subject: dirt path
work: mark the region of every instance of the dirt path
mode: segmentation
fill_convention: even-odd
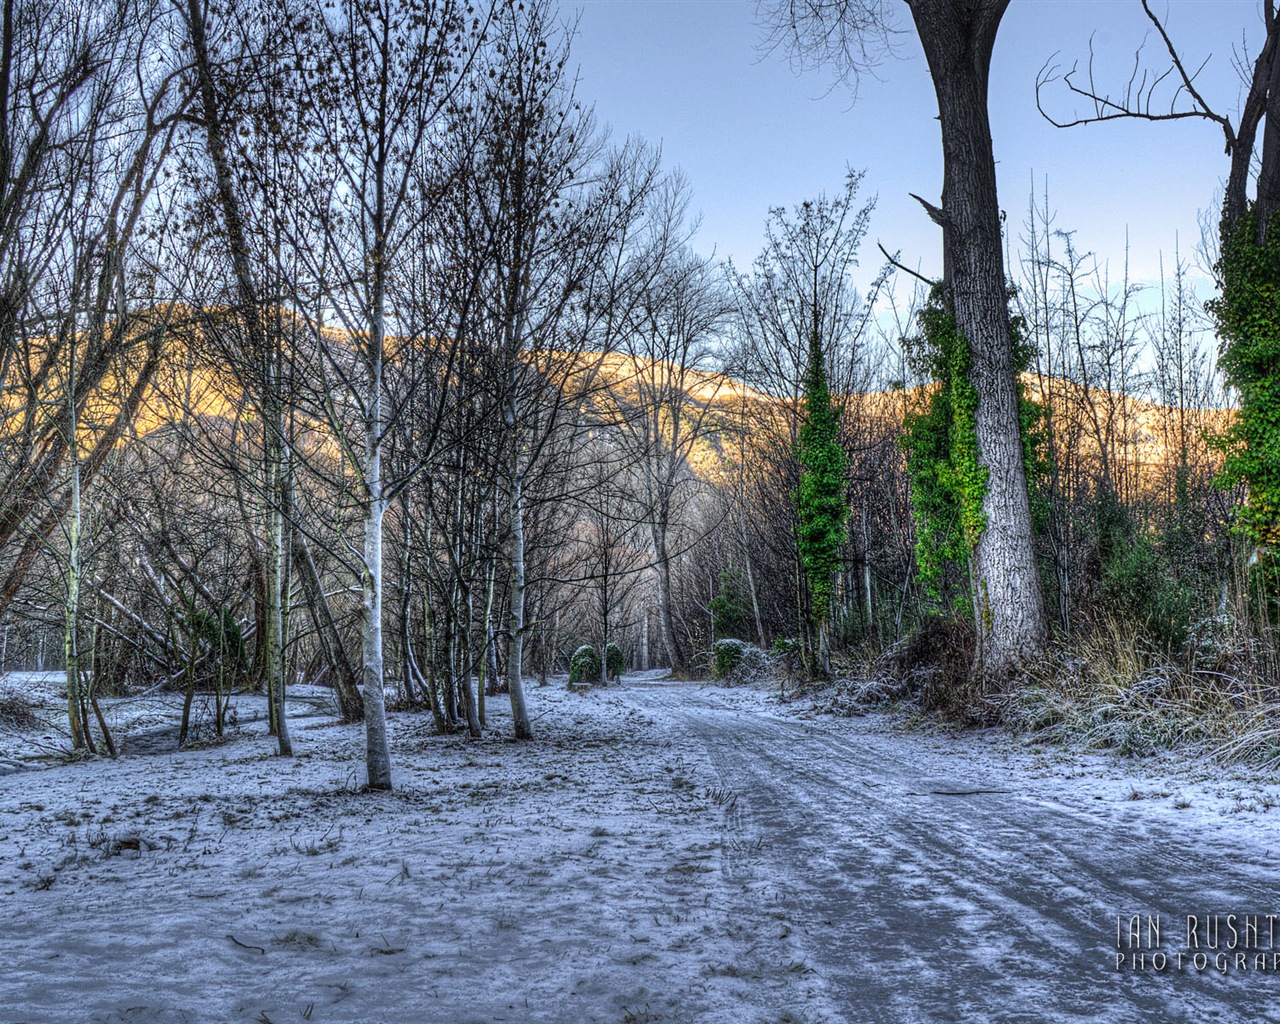
[[[1228,940],[1225,914],[1280,914],[1276,845],[1255,846],[1252,822],[1177,818],[1134,804],[1119,808],[1056,781],[1041,783],[1000,769],[932,754],[922,738],[887,735],[862,721],[805,722],[746,713],[722,691],[658,686],[633,690],[629,698],[656,718],[670,718],[707,751],[725,787],[739,794],[731,815],[723,870],[748,902],[776,904],[803,933],[809,964],[826,981],[831,1003],[851,1021],[916,1022],[997,1021],[1280,1021],[1280,972],[1265,922],[1242,972],[1232,951],[1226,976],[1213,969]],[[1116,970],[1116,915],[1144,917],[1140,953],[1164,952],[1170,963],[1164,972]],[[1220,949],[1199,972],[1190,950],[1178,971],[1188,915],[1219,914]],[[1163,925],[1159,950],[1147,940],[1145,916],[1159,914]],[[1270,972],[1253,971],[1260,951]]]

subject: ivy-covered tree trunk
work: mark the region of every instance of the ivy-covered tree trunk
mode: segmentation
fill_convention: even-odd
[[[946,270],[956,321],[971,351],[970,379],[978,395],[975,424],[980,463],[988,470],[983,508],[986,524],[974,551],[976,572],[975,617],[980,629],[979,658],[974,670],[983,678],[1002,681],[1015,674],[1042,649],[1047,635],[1043,599],[1034,557],[1032,521],[1019,427],[1017,386],[1007,300],[994,158],[987,105],[989,68],[997,30],[1009,0],[910,0],[910,6],[933,78],[938,102],[944,154],[943,208],[933,212],[943,228]]]
[[[798,440],[797,458],[803,468],[797,495],[799,526],[799,551],[808,587],[813,630],[815,640],[812,661],[817,675],[831,675],[829,632],[830,616],[835,577],[840,566],[848,508],[846,499],[847,457],[839,441],[838,414],[831,402],[820,335],[816,321],[810,333],[808,363],[804,379],[804,410]]]
[[[1280,21],[1267,4],[1268,37],[1255,62],[1252,82],[1230,147],[1231,165],[1224,196],[1217,275],[1221,294],[1206,305],[1213,317],[1222,346],[1219,367],[1227,384],[1239,393],[1239,414],[1217,442],[1227,455],[1218,481],[1226,487],[1244,482],[1248,491],[1248,503],[1238,511],[1238,528],[1256,545],[1250,563],[1274,571],[1280,540],[1280,432],[1276,427],[1276,410],[1280,409],[1280,321],[1280,233],[1270,229],[1280,204]],[[1254,202],[1248,198],[1249,177],[1256,156],[1259,168]],[[1263,140],[1255,155],[1259,125]]]
[[[1217,441],[1227,454],[1219,481],[1226,486],[1244,483],[1248,490],[1248,503],[1237,511],[1237,526],[1255,545],[1253,561],[1267,568],[1275,568],[1280,539],[1280,432],[1276,428],[1276,411],[1280,409],[1280,305],[1276,298],[1280,272],[1280,232],[1264,232],[1258,222],[1256,206],[1234,224],[1223,219],[1221,255],[1216,267],[1220,281],[1220,296],[1208,304],[1223,345],[1219,364],[1228,385],[1238,390],[1239,414]]]
[[[969,606],[976,632],[975,661],[982,664],[982,627],[975,550],[987,523],[983,509],[989,475],[979,459],[976,425],[978,393],[970,378],[971,360],[969,345],[958,327],[946,290],[936,289],[918,316],[921,346],[937,388],[923,413],[906,417],[903,446],[908,455],[907,465],[916,520],[916,564],[919,578],[936,599],[945,597],[947,565],[964,565]]]

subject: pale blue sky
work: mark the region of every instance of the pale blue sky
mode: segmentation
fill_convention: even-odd
[[[942,184],[935,95],[903,4],[901,60],[888,60],[853,103],[818,72],[797,77],[780,54],[762,58],[756,47],[761,35],[750,0],[565,0],[582,11],[573,57],[580,67],[580,97],[595,103],[598,117],[619,136],[637,134],[662,145],[666,163],[686,170],[704,223],[697,244],[745,267],[759,250],[766,210],[839,188],[847,165],[868,170],[863,192],[880,196],[863,267],[879,263],[875,240],[932,274],[940,267],[940,238],[909,192],[936,200]],[[1221,128],[1200,120],[1157,124],[1122,122],[1059,131],[1044,121],[1035,109],[1034,87],[1037,71],[1058,50],[1063,62],[1086,57],[1092,32],[1102,80],[1122,83],[1148,27],[1139,0],[1013,0],[996,46],[990,107],[1003,208],[1020,228],[1034,172],[1039,190],[1048,176],[1051,205],[1059,212],[1058,226],[1077,230],[1077,245],[1107,258],[1118,275],[1128,232],[1134,276],[1154,278],[1161,249],[1169,263],[1177,235],[1185,255],[1199,242],[1198,212],[1211,207],[1227,168]],[[1231,64],[1233,44],[1261,37],[1261,18],[1255,0],[1159,0],[1170,30],[1190,65],[1214,55],[1201,80],[1208,100],[1233,116],[1239,106],[1240,84]],[[1153,63],[1163,51],[1154,37],[1147,46]]]

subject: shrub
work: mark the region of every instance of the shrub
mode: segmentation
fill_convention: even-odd
[[[614,680],[619,679],[625,670],[626,660],[622,651],[616,644],[609,642],[606,648],[605,660],[606,678]]]
[[[803,667],[803,651],[800,641],[795,638],[776,638],[770,650],[769,657],[772,675],[782,683],[784,691],[787,683],[795,683]]]
[[[762,682],[771,677],[770,661],[767,654],[757,646],[747,645],[737,663],[724,680],[730,685],[750,685]]]
[[[1150,537],[1140,534],[1132,543],[1112,553],[1103,566],[1100,594],[1104,606],[1114,614],[1125,615],[1141,624],[1153,641],[1164,648],[1176,648],[1183,643],[1196,617],[1197,603],[1195,592],[1179,578],[1176,567],[1163,558]]]
[[[714,646],[714,665],[715,677],[724,681],[730,685],[743,685],[762,681],[770,675],[770,663],[768,655],[759,647],[736,638],[726,638],[716,642]]]
[[[599,656],[594,647],[585,644],[574,650],[569,663],[569,683],[574,684],[592,684],[601,682],[601,662]]]
[[[782,637],[775,639],[769,652],[775,656],[786,656],[799,654],[800,648],[800,642],[797,638]]]
[[[729,675],[741,660],[749,646],[746,642],[735,638],[725,638],[715,642],[713,646],[713,658],[714,676],[718,679],[727,679]]]
[[[933,615],[924,619],[905,644],[895,652],[897,674],[910,691],[917,695],[920,708],[928,712],[936,712],[947,719],[968,724],[987,724],[993,711],[985,701],[981,684],[972,675],[976,638],[973,624],[967,619],[952,615]]]
[[[742,571],[733,565],[719,573],[719,584],[717,592],[710,602],[709,607],[713,617],[713,633],[718,638],[732,637],[739,633],[750,631],[754,622],[749,594]]]

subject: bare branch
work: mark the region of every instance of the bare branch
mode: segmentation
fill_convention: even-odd
[[[1223,128],[1229,150],[1234,143],[1235,131],[1229,119],[1213,110],[1194,84],[1212,57],[1206,57],[1193,72],[1189,72],[1161,21],[1152,11],[1147,0],[1142,0],[1144,10],[1160,35],[1170,59],[1170,65],[1159,73],[1144,68],[1142,61],[1144,44],[1135,49],[1133,67],[1122,93],[1116,95],[1098,87],[1094,69],[1095,54],[1092,36],[1090,40],[1086,84],[1078,84],[1080,62],[1074,62],[1069,71],[1061,72],[1061,65],[1055,63],[1056,53],[1043,65],[1037,76],[1035,90],[1037,107],[1042,117],[1056,127],[1065,128],[1120,119],[1137,119],[1151,121],[1166,121],[1193,118],[1208,120]],[[1089,102],[1093,108],[1092,113],[1064,119],[1054,116],[1045,108],[1043,97],[1045,88],[1060,81],[1070,93]],[[1172,78],[1179,83],[1166,103],[1160,96],[1163,87]],[[1180,99],[1188,97],[1188,104],[1180,107]]]
[[[834,84],[846,86],[856,96],[858,85],[863,76],[872,75],[885,59],[896,55],[896,37],[903,31],[896,27],[896,18],[889,0],[756,0],[756,17],[767,32],[760,46],[762,57],[782,50],[796,72],[821,69],[834,75]]]
[[[927,277],[900,262],[895,256],[890,254],[885,248],[882,243],[877,242],[877,246],[888,262],[894,267],[917,279],[923,283],[932,287],[936,287],[940,282]]]

